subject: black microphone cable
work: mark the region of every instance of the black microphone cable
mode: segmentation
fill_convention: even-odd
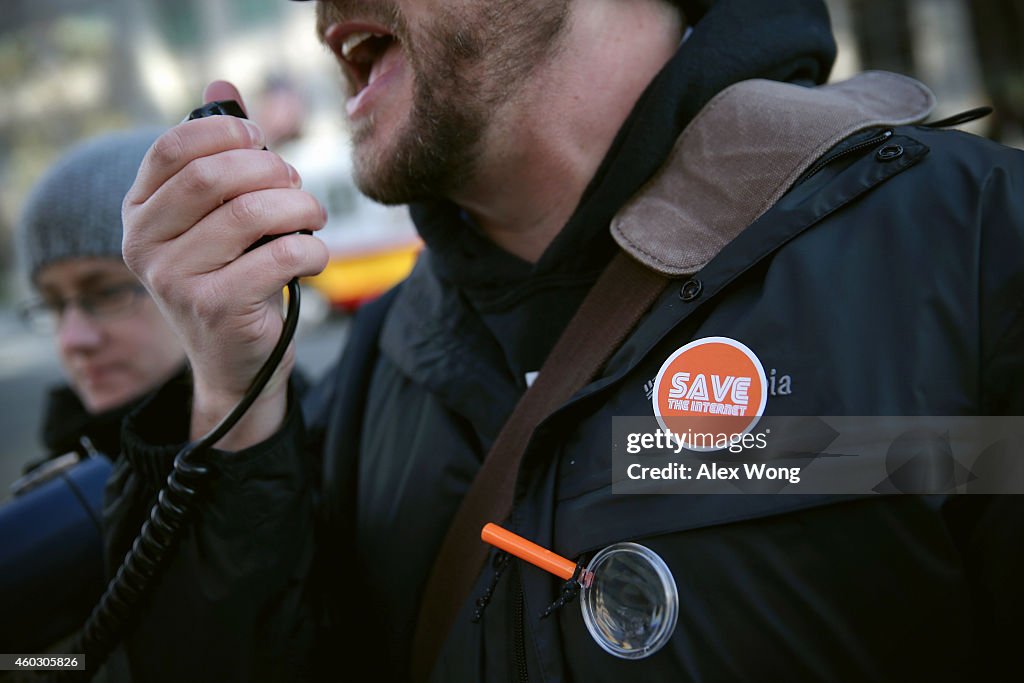
[[[89,680],[106,661],[137,614],[143,599],[169,561],[195,511],[198,499],[213,475],[205,460],[208,451],[235,426],[258,397],[276,370],[294,336],[298,324],[300,305],[300,286],[296,277],[287,284],[287,308],[280,336],[270,355],[260,368],[240,402],[208,433],[197,441],[188,444],[177,454],[166,482],[131,548],[86,622],[71,651],[83,653],[89,671],[67,672],[73,680]],[[191,113],[189,119],[215,115],[245,116],[240,106],[231,100],[210,103]],[[278,236],[266,236],[250,247],[255,248]]]
[[[294,336],[299,317],[300,289],[297,278],[288,283],[288,304],[283,330],[275,347],[256,375],[242,400],[208,434],[184,447],[175,457],[173,469],[130,550],[85,624],[73,651],[83,653],[90,672],[87,679],[105,662],[135,615],[142,599],[167,563],[179,541],[196,506],[196,502],[211,477],[211,471],[203,460],[206,453],[235,426],[262,391],[278,366]]]

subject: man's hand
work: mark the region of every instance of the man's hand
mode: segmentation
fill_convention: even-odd
[[[326,211],[312,195],[301,190],[301,180],[295,169],[264,147],[264,137],[256,123],[235,117],[215,116],[182,123],[157,139],[146,156],[123,205],[125,263],[147,287],[184,342],[193,373],[192,439],[202,436],[237,404],[276,342],[282,330],[281,290],[293,277],[313,275],[325,268],[329,257],[325,245],[314,236],[289,234],[299,230],[319,230],[326,222]],[[276,374],[244,419],[217,446],[235,451],[265,440],[279,428],[287,407],[287,378],[295,361],[292,344]],[[218,81],[207,87],[203,100],[242,99],[234,86]],[[247,253],[246,249],[264,235],[285,235]]]

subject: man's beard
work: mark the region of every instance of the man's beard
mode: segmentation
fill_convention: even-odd
[[[355,177],[358,188],[369,197],[384,204],[401,204],[451,196],[465,186],[476,170],[484,137],[498,110],[516,93],[539,66],[554,57],[568,23],[570,0],[526,0],[518,3],[505,0],[477,0],[462,7],[443,6],[426,25],[412,34],[399,18],[396,30],[413,79],[413,99],[410,112],[392,138],[371,148],[375,125],[372,117],[353,130]]]

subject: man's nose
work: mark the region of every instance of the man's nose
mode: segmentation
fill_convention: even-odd
[[[89,350],[99,345],[102,340],[102,332],[100,326],[86,314],[80,310],[78,306],[73,305],[67,307],[63,312],[58,323],[58,340],[62,351],[67,352],[78,350]]]

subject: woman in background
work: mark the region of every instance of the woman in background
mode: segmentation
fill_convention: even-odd
[[[125,471],[152,471],[154,477],[166,477],[162,463],[142,463],[126,469],[121,454],[121,421],[153,389],[178,375],[183,383],[189,381],[183,349],[152,299],[121,259],[121,204],[149,147],[161,131],[153,128],[103,135],[76,146],[47,171],[30,194],[16,229],[19,258],[36,298],[21,309],[32,326],[53,334],[66,381],[50,391],[40,434],[48,457],[32,466],[15,486],[15,500],[0,510],[0,533],[7,545],[0,558],[0,611],[6,615],[0,630],[0,640],[20,653],[65,652],[71,635],[83,625],[118,560],[104,562],[106,546],[125,543],[137,534],[143,519],[120,515],[118,525],[108,526],[102,519],[115,513],[116,505],[103,507],[104,485],[120,490],[129,484]],[[103,680],[129,680],[122,658],[115,653]]]
[[[160,131],[155,128],[103,135],[76,146],[53,166],[31,192],[18,227],[19,257],[38,298],[22,310],[33,324],[53,331],[67,383],[51,391],[41,436],[51,457],[77,450],[84,455],[94,450],[112,457],[120,452],[120,420],[140,397],[183,369],[185,360],[181,346],[149,295],[121,259],[121,204],[147,150]]]

